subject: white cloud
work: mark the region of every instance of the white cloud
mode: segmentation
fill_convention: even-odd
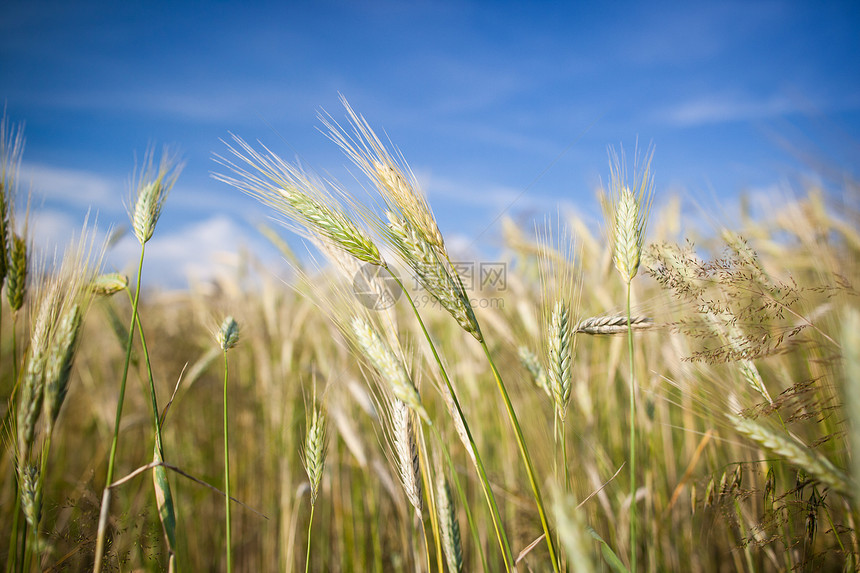
[[[36,197],[43,197],[49,201],[58,201],[74,206],[112,212],[122,208],[122,201],[127,193],[127,187],[122,183],[93,172],[60,168],[43,164],[23,164],[20,181],[26,185],[31,184]]]
[[[163,229],[161,234],[157,233],[146,246],[146,255],[143,279],[145,283],[166,288],[184,288],[190,283],[205,283],[221,277],[235,277],[241,261],[239,250],[246,245],[257,256],[273,262],[278,260],[272,247],[259,237],[254,235],[225,215],[217,215],[196,223],[188,224],[177,230]],[[131,265],[136,263],[140,248],[134,236],[129,233],[111,251],[108,258],[108,265],[128,272]]]
[[[678,126],[687,127],[735,121],[763,119],[800,111],[799,107],[786,97],[777,95],[762,99],[756,99],[733,95],[716,96],[712,95],[692,99],[669,106],[655,113],[655,119]]]

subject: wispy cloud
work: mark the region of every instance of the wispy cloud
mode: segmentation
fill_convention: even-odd
[[[653,114],[653,119],[659,122],[681,127],[689,127],[737,121],[765,119],[802,111],[801,107],[797,105],[788,97],[781,95],[775,95],[759,99],[729,94],[720,95],[716,94],[694,98],[662,108]]]
[[[224,277],[236,277],[241,261],[239,252],[241,247],[248,247],[255,255],[264,259],[273,269],[277,267],[280,259],[274,254],[274,249],[258,236],[249,231],[227,216],[218,215],[183,227],[175,231],[167,228],[147,243],[144,281],[168,288],[185,288],[189,283],[205,282]],[[113,248],[108,257],[108,263],[114,267],[128,271],[130,265],[136,261],[140,248],[133,236],[127,235]]]
[[[121,181],[113,180],[103,175],[87,171],[68,169],[42,164],[24,163],[21,172],[21,181],[32,188],[35,195],[49,201],[61,202],[67,205],[82,208],[93,208],[97,210],[108,212],[121,211],[128,185]]]

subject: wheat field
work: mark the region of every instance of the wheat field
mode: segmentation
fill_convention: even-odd
[[[146,247],[182,168],[180,157],[151,154],[138,175],[130,225],[142,249],[135,275],[102,274],[103,246],[88,225],[56,261],[34,252],[23,214],[14,211],[21,133],[4,125],[2,143],[2,314],[0,318],[0,394],[3,419],[0,465],[0,557],[8,571],[856,571],[860,484],[860,242],[857,182],[847,181],[837,194],[812,187],[770,199],[767,207],[709,227],[688,219],[679,199],[665,196],[650,175],[651,151],[637,165],[613,154],[601,200],[607,217],[599,228],[569,214],[549,217],[535,229],[505,218],[503,255],[466,268],[450,253],[428,202],[400,153],[382,144],[366,121],[348,106],[345,128],[327,116],[322,124],[379,196],[369,203],[237,138],[213,152],[220,168],[213,185],[228,184],[260,200],[260,212],[285,220],[279,236],[298,233],[316,254],[312,259],[283,252],[296,266],[291,277],[274,277],[251,252],[235,277],[171,294],[139,288]],[[471,280],[481,263],[497,265],[493,281]]]

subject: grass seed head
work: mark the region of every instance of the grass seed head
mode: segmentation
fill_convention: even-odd
[[[313,405],[307,421],[305,441],[302,454],[302,461],[309,480],[311,492],[311,505],[315,504],[321,483],[327,449],[327,421],[325,412],[320,406]]]
[[[404,365],[391,348],[379,335],[367,320],[356,316],[352,322],[352,328],[358,344],[364,354],[387,384],[389,389],[394,396],[413,410],[424,420],[429,423],[429,417],[421,402],[420,395]]]
[[[239,341],[239,327],[237,321],[231,316],[227,316],[222,323],[216,335],[217,341],[222,350],[226,351],[236,346]]]
[[[27,288],[28,266],[29,257],[28,254],[29,249],[26,239],[15,233],[10,234],[10,247],[7,272],[7,299],[12,310],[16,312],[20,310],[23,305]]]
[[[423,504],[420,459],[414,421],[411,415],[411,408],[396,398],[390,400],[388,415],[390,419],[390,432],[393,443],[395,463],[398,471],[398,475],[407,497],[420,519],[423,511]]]
[[[101,296],[109,296],[126,289],[128,286],[128,277],[120,273],[108,273],[99,275],[91,282],[91,287],[93,294]]]
[[[628,181],[623,150],[620,157],[610,149],[610,184],[609,197],[604,199],[605,218],[609,226],[609,233],[613,246],[613,261],[623,280],[629,283],[637,274],[640,264],[646,227],[652,203],[654,185],[650,165],[653,154],[653,147],[646,154],[641,166],[636,164],[632,191]]]
[[[463,567],[463,557],[460,530],[451,490],[443,472],[439,471],[437,475],[436,485],[439,520],[443,547],[449,572],[453,573],[461,571]]]
[[[324,183],[311,177],[299,167],[289,164],[264,146],[259,152],[237,136],[232,136],[236,146],[226,144],[235,161],[216,155],[216,161],[233,172],[233,176],[214,173],[213,178],[235,187],[271,207],[300,233],[312,239],[322,241],[364,262],[384,266],[384,260],[370,235],[355,223],[352,216],[346,212]]]
[[[154,164],[153,151],[147,152],[144,163],[135,185],[135,192],[134,210],[130,215],[134,234],[142,246],[151,239],[168,195],[175,183],[184,165],[179,160],[173,153],[165,149],[158,165]]]

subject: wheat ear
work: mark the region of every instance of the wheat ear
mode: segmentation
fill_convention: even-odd
[[[389,222],[385,230],[385,234],[398,254],[411,268],[422,287],[432,296],[456,319],[460,326],[479,341],[484,340],[481,330],[469,301],[456,274],[439,256],[438,251],[406,220],[389,211],[388,216]]]
[[[395,463],[404,492],[420,519],[423,509],[420,460],[414,424],[410,413],[411,408],[396,398],[392,398],[389,405],[390,430],[395,456]]]
[[[754,420],[729,414],[728,417],[737,431],[756,442],[765,449],[783,458],[793,465],[805,471],[823,484],[849,497],[853,498],[857,494],[850,485],[848,476],[820,453],[799,442],[796,438],[783,433],[778,433],[762,425]]]
[[[430,423],[429,417],[421,402],[420,396],[411,377],[402,362],[390,347],[379,335],[366,319],[355,317],[352,322],[352,328],[359,346],[364,354],[388,385],[389,389],[397,400],[405,404],[416,412],[425,422]]]
[[[328,130],[328,137],[338,145],[353,162],[360,169],[373,181],[384,201],[392,209],[396,209],[422,236],[430,244],[444,252],[444,240],[431,209],[414,176],[400,153],[388,151],[363,117],[352,109],[345,98],[341,95],[341,102],[345,108],[352,128],[352,133],[347,132],[328,116],[321,116],[321,120]]]
[[[603,335],[626,334],[628,330],[628,316],[598,316],[596,317],[591,317],[581,320],[575,327],[575,332],[591,335]],[[633,330],[646,330],[654,326],[654,322],[652,318],[643,316],[634,316],[629,318],[630,326]]]
[[[226,145],[237,162],[216,155],[216,161],[233,172],[235,176],[213,174],[214,178],[235,187],[274,209],[291,223],[297,231],[305,236],[314,237],[345,251],[352,256],[364,262],[383,266],[384,262],[377,247],[369,234],[354,223],[350,215],[344,210],[322,182],[313,179],[301,169],[286,162],[263,145],[262,152],[256,150],[239,137],[232,136],[236,146]]]
[[[183,165],[171,151],[165,148],[157,167],[154,163],[154,154],[152,150],[148,151],[135,186],[136,192],[133,212],[130,213],[134,233],[141,246],[151,239],[169,193],[182,170]]]
[[[444,551],[449,572],[453,573],[460,572],[463,567],[463,559],[460,529],[449,484],[440,468],[437,472],[436,488],[437,492],[437,502],[443,550]]]

